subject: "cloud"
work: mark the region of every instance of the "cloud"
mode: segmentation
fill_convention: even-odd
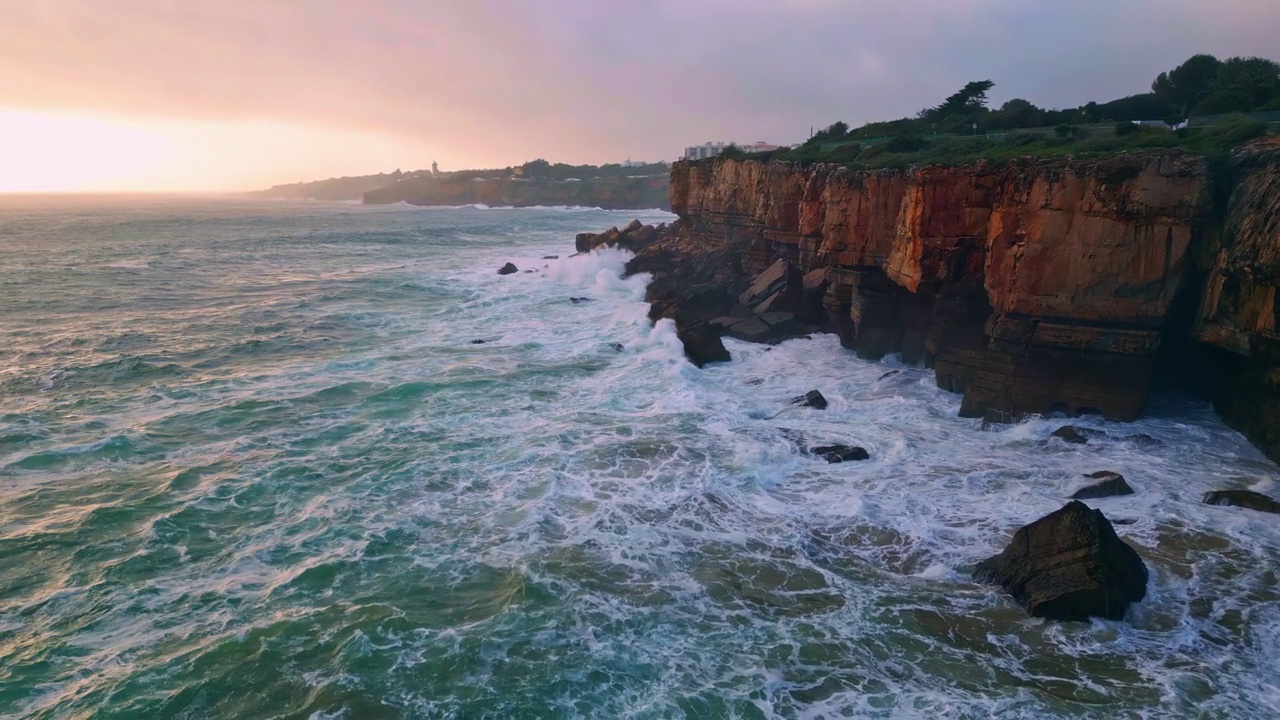
[[[299,123],[394,136],[456,164],[505,165],[538,156],[574,162],[673,157],[685,145],[710,139],[797,142],[813,127],[843,119],[854,124],[915,113],[973,79],[992,78],[996,102],[1018,95],[1051,107],[1145,91],[1153,76],[1197,52],[1274,55],[1280,31],[1280,5],[1249,0],[1222,0],[1213,4],[1152,0],[1027,3],[1020,0],[899,0],[895,2],[669,0],[605,3],[594,0],[471,0],[464,2],[389,1],[161,3],[138,0],[46,0],[40,3],[0,0],[6,19],[0,26],[0,107],[119,113],[155,118]]]

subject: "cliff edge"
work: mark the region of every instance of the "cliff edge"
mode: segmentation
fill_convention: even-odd
[[[934,369],[939,386],[964,395],[960,414],[1007,422],[1027,413],[1096,413],[1128,421],[1142,413],[1152,387],[1165,382],[1187,383],[1211,396],[1223,417],[1280,460],[1280,353],[1275,297],[1280,280],[1280,143],[1264,141],[1248,145],[1218,164],[1182,149],[1136,152],[1089,160],[1063,158],[857,172],[840,166],[725,159],[677,163],[672,169],[669,200],[680,221],[638,250],[630,270],[654,272],[651,315],[674,317],[681,326],[709,323],[725,329],[753,311],[764,321],[832,330],[861,357],[876,359],[893,352]],[[787,299],[752,308],[752,286],[767,270]]]

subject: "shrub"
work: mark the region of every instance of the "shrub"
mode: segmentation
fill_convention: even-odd
[[[904,135],[895,137],[885,144],[887,152],[896,153],[909,153],[918,152],[929,147],[929,142],[921,137],[909,135]]]
[[[1122,137],[1141,132],[1141,126],[1131,122],[1120,122],[1115,127],[1115,135]]]
[[[1217,146],[1232,146],[1267,134],[1268,130],[1266,123],[1238,114],[1229,116],[1202,131],[1202,137]]]
[[[1033,144],[1041,140],[1041,138],[1037,133],[1021,132],[1012,132],[1005,135],[1004,140],[1005,144],[1010,147],[1021,147]]]

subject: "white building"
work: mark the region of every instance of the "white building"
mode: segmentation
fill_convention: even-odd
[[[687,147],[684,152],[683,159],[688,160],[698,160],[719,156],[729,143],[719,142],[714,143],[708,142],[702,145]]]
[[[765,152],[779,149],[779,146],[762,141],[758,141],[750,144],[717,142],[709,142],[702,145],[687,147],[684,152],[683,159],[688,160],[699,160],[719,156],[731,143],[745,152]]]

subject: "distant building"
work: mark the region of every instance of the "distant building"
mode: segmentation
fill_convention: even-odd
[[[697,160],[719,156],[731,143],[720,142],[709,142],[702,145],[687,147],[684,152],[683,159],[688,160]],[[780,149],[780,146],[762,141],[749,144],[732,143],[742,150],[746,152],[766,152]]]
[[[431,173],[433,177],[439,177],[439,171],[438,166],[436,161],[433,161],[431,168]]]
[[[632,161],[629,157],[626,161],[621,164],[621,167],[626,168],[642,167],[647,164],[643,162]]]
[[[715,157],[722,153],[729,144],[722,142],[713,143],[707,142],[702,145],[687,147],[684,152],[683,159],[688,160],[697,160]]]

